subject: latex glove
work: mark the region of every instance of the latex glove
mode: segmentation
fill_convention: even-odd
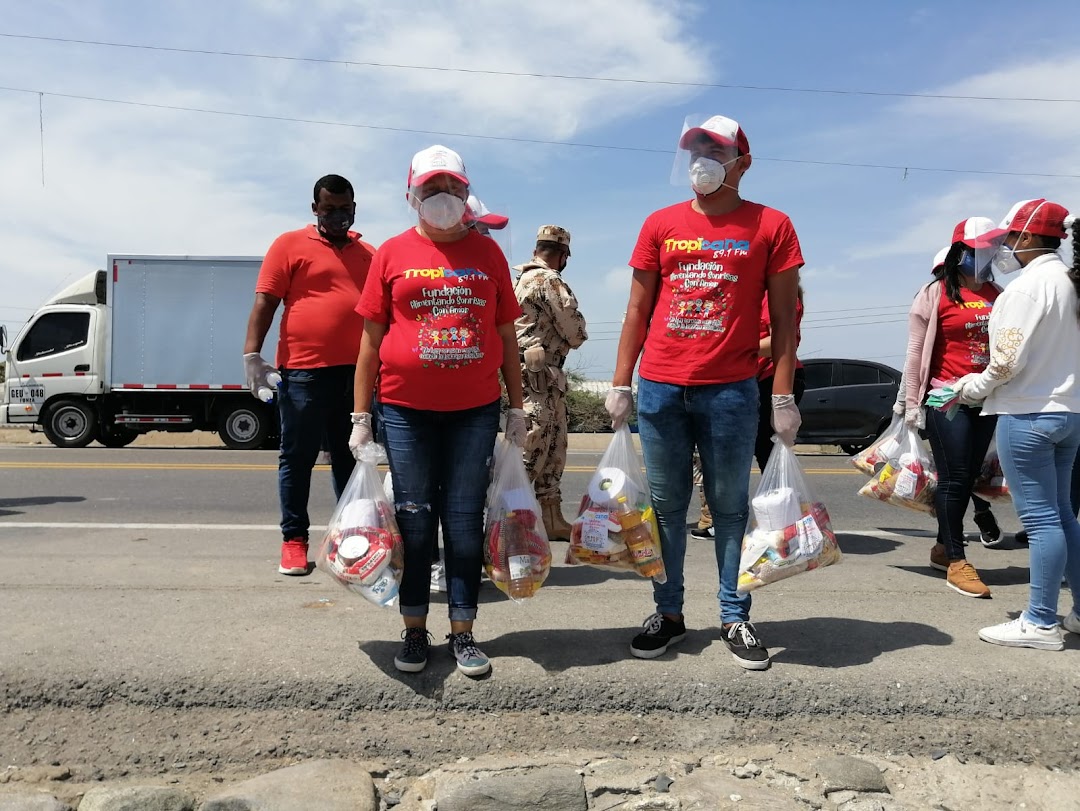
[[[972,373],[962,377],[954,383],[950,384],[950,388],[957,393],[961,404],[971,406],[976,406],[981,404],[986,397],[979,392],[982,374],[976,373]]]
[[[775,433],[784,444],[790,447],[794,445],[801,422],[801,415],[792,394],[772,395],[772,426]]]
[[[243,354],[246,385],[253,396],[265,402],[271,402],[281,380],[281,376],[277,369],[262,358],[258,352]]]
[[[633,396],[631,386],[614,386],[609,391],[605,400],[605,407],[612,420],[612,427],[617,430],[626,423],[633,410]]]
[[[897,400],[893,405],[893,412],[895,415],[903,417],[905,415],[906,409],[905,404],[903,400]]]
[[[520,448],[524,446],[528,432],[528,423],[525,410],[521,409],[512,408],[508,411],[504,435],[506,440]]]
[[[925,429],[925,410],[921,407],[917,407],[904,410],[904,422],[909,428],[919,430]]]
[[[348,445],[355,459],[361,461],[367,447],[373,440],[371,421],[371,414],[366,412],[353,412],[351,415],[352,429]]]
[[[543,370],[546,364],[546,357],[543,347],[531,347],[524,350],[523,355],[524,363],[528,371],[533,372],[539,372]]]

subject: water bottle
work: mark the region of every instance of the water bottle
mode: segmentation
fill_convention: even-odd
[[[260,386],[257,391],[257,395],[260,400],[267,403],[272,402],[275,395],[275,391],[280,384],[282,379],[278,372],[274,371],[267,374],[265,378],[266,385]]]

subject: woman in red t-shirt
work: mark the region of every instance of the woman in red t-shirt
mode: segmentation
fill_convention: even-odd
[[[396,514],[405,547],[403,579],[399,591],[399,607],[404,620],[403,644],[394,662],[399,671],[420,672],[427,663],[430,635],[426,628],[433,540],[442,519],[450,623],[449,648],[463,674],[476,677],[490,671],[490,663],[473,639],[482,564],[483,516],[491,456],[499,424],[500,370],[510,403],[505,438],[521,446],[526,432],[514,321],[521,313],[514,293],[507,262],[497,243],[468,227],[466,213],[469,182],[460,155],[437,144],[414,155],[409,175],[408,199],[419,215],[418,225],[384,242],[375,255],[356,311],[366,318],[357,364],[351,446],[359,459],[372,439],[371,424],[372,393],[378,378],[380,416],[394,488]]]
[[[993,437],[997,418],[983,415],[979,407],[961,405],[951,417],[941,410],[923,407],[927,392],[941,383],[951,383],[968,374],[984,371],[989,361],[988,323],[1000,288],[990,280],[989,262],[993,252],[980,236],[995,227],[988,218],[968,218],[954,228],[953,241],[942,264],[934,268],[934,280],[922,288],[916,296],[909,315],[909,338],[904,374],[905,422],[914,429],[926,429],[938,475],[934,504],[939,525],[938,542],[931,551],[931,567],[947,572],[947,585],[962,595],[974,597],[990,597],[990,592],[965,556],[963,518],[972,497],[972,488]],[[976,522],[990,514],[986,509],[975,514]]]

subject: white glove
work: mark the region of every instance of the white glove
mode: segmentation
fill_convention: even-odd
[[[772,426],[775,433],[784,444],[790,447],[794,446],[799,428],[801,424],[801,415],[792,394],[772,395]]]
[[[605,400],[605,407],[612,420],[612,427],[617,430],[626,423],[633,410],[633,396],[631,386],[614,386],[609,391]]]
[[[904,421],[908,428],[921,430],[925,428],[925,409],[921,407],[904,409]]]
[[[371,424],[371,414],[366,412],[353,412],[351,415],[352,429],[348,445],[355,459],[361,461],[366,448],[373,440],[373,436]]]
[[[977,392],[982,379],[982,374],[976,373],[972,373],[962,377],[948,387],[958,394],[960,404],[971,406],[976,406],[981,404],[986,396]]]
[[[264,360],[258,352],[243,354],[246,385],[253,396],[265,402],[270,402],[273,398],[277,388],[281,381],[281,376],[277,369]]]
[[[892,410],[895,415],[903,417],[905,414],[906,408],[905,404],[903,400],[898,400],[894,402]]]
[[[525,410],[521,409],[512,408],[508,411],[504,436],[507,441],[520,448],[524,446],[528,432],[528,423]]]

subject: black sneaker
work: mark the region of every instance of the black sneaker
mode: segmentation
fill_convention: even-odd
[[[456,661],[458,670],[465,675],[472,677],[482,676],[488,673],[491,668],[489,658],[477,647],[472,632],[463,632],[456,634],[451,633],[447,637],[449,644],[449,651]]]
[[[981,512],[974,512],[973,519],[980,531],[982,545],[987,548],[993,548],[998,546],[1004,541],[1004,536],[994,515],[989,509]]]
[[[1021,530],[1015,534],[1014,538],[1016,545],[1022,545],[1026,546],[1029,544],[1027,531]]]
[[[683,620],[675,621],[668,619],[659,613],[654,613],[643,622],[644,633],[640,633],[632,639],[631,649],[632,655],[638,658],[649,659],[655,658],[664,654],[670,644],[674,644],[684,639],[686,634],[686,628]]]
[[[756,630],[750,622],[738,622],[722,627],[722,637],[737,663],[742,667],[749,670],[764,670],[770,667],[771,661],[769,653],[757,637]]]
[[[407,628],[402,633],[403,643],[399,653],[394,660],[394,665],[399,671],[414,673],[422,671],[426,666],[428,658],[428,651],[431,639],[430,633],[425,628]]]
[[[690,535],[695,538],[704,539],[713,539],[715,536],[715,529],[711,526],[706,528],[694,528],[690,530]]]

